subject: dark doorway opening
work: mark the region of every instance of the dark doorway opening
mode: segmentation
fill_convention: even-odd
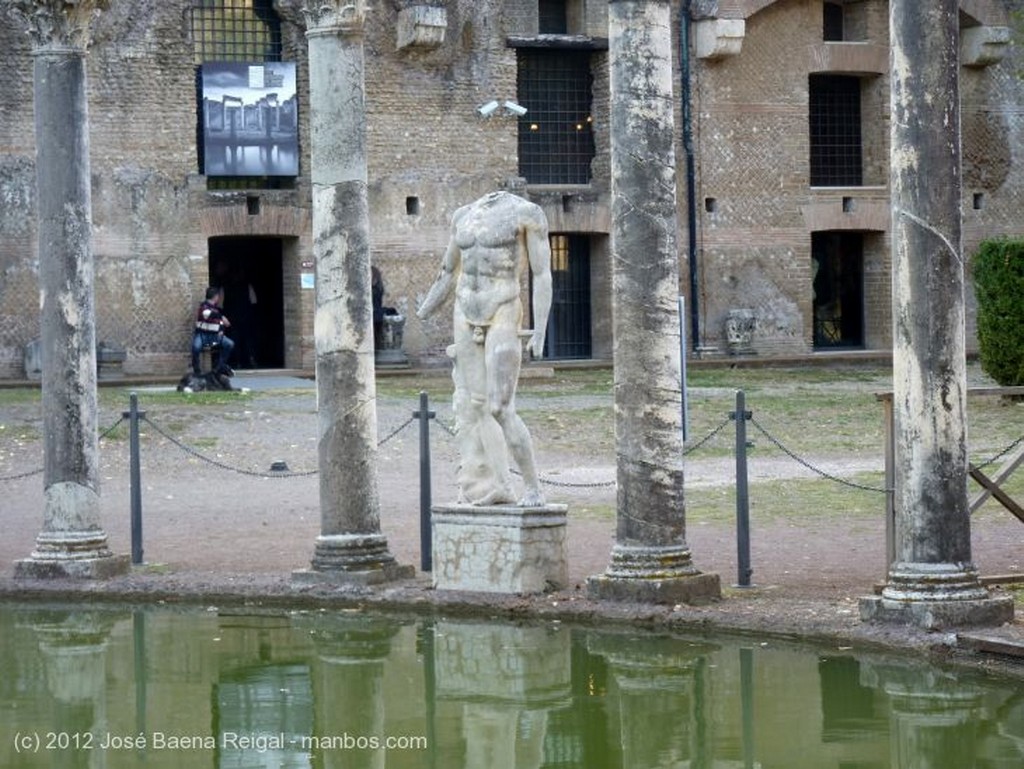
[[[545,359],[587,359],[592,358],[590,249],[588,236],[583,235],[572,235],[560,234],[550,236],[553,301],[547,329],[544,355]]]
[[[863,273],[864,255],[863,234],[850,232],[820,232],[812,234],[813,317],[815,348],[847,348],[864,347],[864,286]]]
[[[250,237],[216,237],[209,240],[209,273],[211,285],[221,286],[224,290],[223,312],[232,324],[228,332],[235,342],[234,354],[230,364],[234,369],[279,368],[284,367],[283,242],[278,238]]]

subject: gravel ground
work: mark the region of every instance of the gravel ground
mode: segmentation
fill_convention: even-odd
[[[628,621],[670,626],[711,627],[895,647],[926,648],[955,656],[953,635],[865,624],[859,621],[858,602],[885,576],[885,546],[882,510],[837,521],[834,515],[804,515],[752,521],[753,587],[736,588],[736,528],[731,521],[688,516],[687,540],[697,568],[720,575],[724,599],[702,608],[596,604],[585,598],[585,578],[605,571],[614,539],[614,458],[597,445],[605,438],[587,433],[585,413],[610,406],[610,398],[588,395],[554,401],[520,398],[520,411],[529,412],[549,501],[567,503],[570,588],[560,593],[529,597],[461,594],[434,590],[419,568],[419,467],[417,426],[410,422],[416,399],[392,396],[378,398],[380,450],[378,466],[382,530],[397,561],[418,567],[415,580],[372,590],[293,585],[290,575],[308,566],[319,522],[316,446],[315,390],[311,382],[297,378],[239,375],[235,383],[251,388],[248,396],[211,402],[159,389],[137,388],[147,419],[142,425],[144,563],[126,577],[93,584],[53,584],[0,578],[0,593],[9,597],[82,595],[97,599],[277,602],[357,602],[426,610],[557,615],[581,621]],[[0,506],[5,524],[0,556],[8,564],[29,554],[42,523],[41,474],[11,480],[11,476],[42,467],[38,401],[0,408]],[[102,520],[114,552],[130,552],[128,453],[123,427],[102,443]],[[1020,521],[994,510],[977,517],[972,530],[974,557],[985,575],[1023,572]],[[453,422],[447,402],[431,404],[439,416],[432,428],[432,485],[436,502],[454,500],[456,448],[445,426]],[[735,482],[731,458],[687,459],[687,487],[727,486]],[[760,459],[752,465],[750,481],[807,476],[807,469],[782,457]],[[840,474],[880,468],[881,458],[841,457],[822,462],[822,469]],[[118,421],[117,398],[105,389],[100,424],[106,426]],[[536,438],[555,429],[580,433],[577,441],[550,446]],[[267,477],[274,461],[286,461],[291,474]],[[545,411],[569,424],[537,425]],[[998,632],[1024,636],[1021,619]]]

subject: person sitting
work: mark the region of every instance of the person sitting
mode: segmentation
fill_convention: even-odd
[[[213,364],[213,373],[219,375],[233,376],[234,373],[227,363],[234,345],[234,341],[223,332],[232,324],[223,314],[220,307],[223,295],[221,288],[212,286],[206,289],[205,299],[199,306],[197,310],[191,349],[191,355],[193,372],[198,376],[202,375],[200,364],[200,357],[204,347],[209,347]]]

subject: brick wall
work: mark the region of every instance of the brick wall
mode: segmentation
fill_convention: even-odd
[[[274,237],[282,239],[285,366],[313,367],[313,289],[303,288],[302,275],[311,272],[307,46],[298,2],[282,2],[284,59],[298,62],[301,169],[293,189],[210,192],[197,166],[195,66],[188,22],[190,0],[141,0],[113,5],[96,21],[88,68],[98,339],[128,348],[127,372],[175,374],[185,366],[192,313],[208,280],[209,237],[228,236]],[[884,73],[866,78],[863,86],[865,188],[812,190],[808,185],[807,76],[822,56],[820,3],[815,0],[769,2],[719,4],[723,16],[747,18],[741,53],[715,61],[692,59],[692,105],[696,174],[700,343],[724,348],[724,320],[730,308],[751,307],[758,317],[754,347],[762,356],[812,351],[810,232],[827,228],[864,232],[866,345],[887,350],[890,342],[888,208],[888,82]],[[397,3],[374,4],[368,15],[365,43],[372,257],[385,278],[385,302],[407,315],[405,348],[415,362],[440,362],[451,334],[449,312],[444,308],[424,324],[413,313],[437,273],[453,210],[492,190],[518,185],[517,124],[512,118],[481,119],[474,110],[488,99],[516,98],[516,54],[506,37],[536,34],[536,4],[528,0],[448,1],[446,38],[440,46],[397,48]],[[9,63],[0,90],[4,110],[0,123],[0,380],[21,377],[23,346],[39,334],[31,59],[27,37],[15,24],[0,25],[0,41]],[[1019,234],[1024,166],[1014,162],[1013,147],[1024,146],[1020,55],[1013,46],[1002,64],[962,71],[965,254],[990,235]],[[555,231],[591,235],[594,357],[610,357],[612,344],[609,246],[608,87],[606,53],[594,53],[594,133],[596,148],[592,184],[581,188],[516,188],[543,206]],[[887,46],[887,2],[863,0],[851,28],[868,45]],[[599,3],[572,3],[570,32],[607,37],[607,6]],[[685,163],[678,135],[681,290],[688,298]],[[968,340],[973,348],[973,293],[968,289]],[[681,94],[677,54],[675,83]]]

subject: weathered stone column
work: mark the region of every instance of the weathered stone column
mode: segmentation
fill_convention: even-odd
[[[380,530],[377,476],[377,439],[365,124],[363,31],[366,0],[305,0],[310,77],[310,146],[313,193],[313,246],[316,265],[316,308],[314,324],[319,422],[319,467],[321,527],[312,562],[313,574],[367,584],[412,575],[414,569],[398,567]]]
[[[617,465],[617,533],[610,568],[587,584],[591,595],[600,598],[662,602],[696,602],[720,596],[719,576],[700,573],[693,565],[685,537],[681,419],[680,354],[678,304],[679,281],[670,9],[669,0],[611,0],[609,7],[609,50],[611,93],[611,160],[614,357],[614,393]]]
[[[94,297],[88,118],[85,58],[91,20],[107,0],[5,0],[3,7],[25,21],[33,44],[38,222],[38,250],[41,301],[42,401],[44,440],[44,524],[30,557],[15,564],[15,577],[104,577],[128,571],[129,556],[114,556],[108,548],[107,536],[100,523]]]
[[[950,0],[922,3],[911,0],[892,0],[890,7],[891,63],[891,143],[893,354],[896,555],[881,595],[861,601],[862,618],[898,621],[929,626],[1000,623],[1012,619],[1012,599],[990,599],[972,562],[967,484],[966,388],[964,271],[961,224],[961,160],[958,1]]]

